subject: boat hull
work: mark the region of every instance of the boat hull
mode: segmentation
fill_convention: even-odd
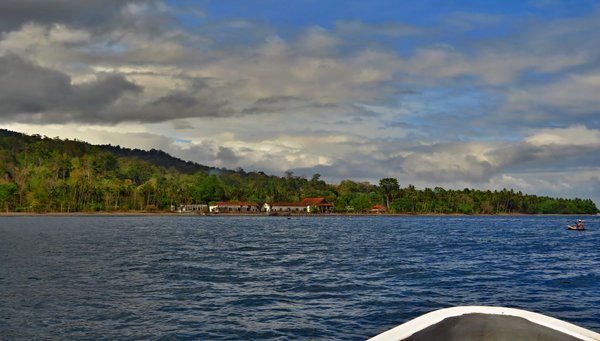
[[[540,314],[518,309],[499,307],[468,306],[443,309],[426,314],[376,336],[369,341],[417,340],[545,340],[565,341],[570,340],[600,340],[600,334],[560,320]]]

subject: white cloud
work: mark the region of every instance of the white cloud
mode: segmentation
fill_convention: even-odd
[[[556,145],[579,146],[600,146],[600,130],[589,129],[582,125],[578,125],[565,128],[557,128],[543,129],[536,131],[534,135],[527,137],[525,141],[536,146]]]
[[[489,181],[490,188],[498,190],[509,188],[519,190],[526,192],[530,191],[532,188],[531,183],[521,177],[505,174],[501,174],[491,178]]]
[[[314,26],[307,29],[300,37],[297,46],[300,50],[305,51],[311,54],[324,55],[335,53],[337,49],[342,43],[341,39],[334,34],[318,26]]]
[[[419,149],[415,150],[405,157],[402,167],[405,172],[411,176],[437,181],[467,180],[476,181],[485,181],[494,170],[493,160],[490,160],[486,155],[490,147],[479,143],[463,143],[465,144],[443,145],[432,146],[423,150]]]
[[[530,86],[516,89],[508,93],[504,111],[512,111],[543,110],[560,111],[567,115],[579,115],[592,113],[596,115],[600,106],[600,97],[597,96],[600,92],[600,72],[593,72],[584,74],[569,74],[552,83]]]
[[[81,29],[73,29],[63,24],[53,24],[48,33],[48,40],[51,42],[61,44],[79,44],[88,42],[91,38],[91,34],[87,30]]]
[[[509,175],[503,174],[493,177],[488,184],[490,188],[499,190],[503,188],[509,188],[529,194],[542,195],[561,198],[581,198],[586,199],[590,198],[596,202],[596,204],[600,203],[600,172],[597,170],[576,170],[570,169],[566,171],[559,170],[555,171],[543,171],[520,173]]]

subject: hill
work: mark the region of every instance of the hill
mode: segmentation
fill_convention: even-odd
[[[590,199],[567,199],[530,195],[506,189],[498,191],[467,189],[454,190],[439,188],[420,190],[411,185],[402,188],[394,178],[381,179],[378,185],[345,180],[335,186],[320,179],[320,174],[314,174],[311,179],[295,176],[290,171],[283,177],[268,175],[263,172],[249,172],[220,169],[182,160],[159,150],[147,151],[108,145],[93,145],[81,141],[30,135],[0,129],[0,210],[7,212],[70,212],[93,211],[165,211],[177,205],[221,201],[279,202],[294,203],[308,197],[324,198],[333,204],[337,213],[370,213],[375,204],[383,208],[376,210],[391,213],[426,214],[497,214],[501,213],[548,214],[595,214],[599,210]]]
[[[41,140],[54,141],[54,143],[49,142],[51,149],[55,150],[64,151],[69,150],[72,156],[80,156],[94,149],[108,152],[118,157],[129,157],[134,158],[151,163],[157,166],[173,169],[186,174],[191,174],[197,172],[207,172],[214,171],[219,172],[228,170],[219,169],[180,159],[172,156],[161,150],[152,149],[148,151],[139,149],[124,148],[119,146],[105,145],[92,145],[86,142],[75,140],[50,139],[39,135],[28,135],[4,129],[0,129],[0,137],[6,137],[13,138],[26,143],[33,143]]]
[[[216,168],[203,165],[190,161],[185,161],[181,159],[174,157],[167,153],[161,150],[152,149],[148,151],[139,149],[124,148],[119,146],[105,145],[98,145],[97,147],[101,150],[109,152],[117,156],[124,157],[130,157],[149,162],[157,166],[163,167],[168,169],[171,168],[186,174],[192,174],[198,172],[204,172],[217,171]],[[220,171],[228,171],[226,170],[217,170]]]

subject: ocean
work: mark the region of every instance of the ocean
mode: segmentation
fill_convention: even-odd
[[[600,332],[600,216],[584,217],[588,231],[566,231],[565,226],[580,217],[556,216],[362,216],[290,217],[224,216],[25,216],[0,218],[0,340],[100,340],[363,340],[432,310],[459,305],[488,305],[513,307],[542,313]]]

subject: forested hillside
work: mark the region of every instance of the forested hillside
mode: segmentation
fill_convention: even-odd
[[[346,180],[337,185],[327,184],[316,173],[309,179],[288,172],[282,177],[256,172],[233,171],[213,168],[178,159],[158,150],[145,151],[111,146],[96,146],[80,141],[26,135],[0,129],[0,210],[7,212],[75,212],[98,211],[169,211],[172,205],[226,201],[280,202],[297,202],[306,197],[323,197],[334,203],[336,212],[370,212],[374,205],[383,205],[388,213],[452,213],[475,214],[515,213],[546,214],[552,213],[593,214],[599,211],[590,199],[560,199],[528,195],[510,190],[486,191],[469,189],[451,190],[440,188],[418,190],[412,184],[401,188],[396,178],[381,179],[378,185]]]

